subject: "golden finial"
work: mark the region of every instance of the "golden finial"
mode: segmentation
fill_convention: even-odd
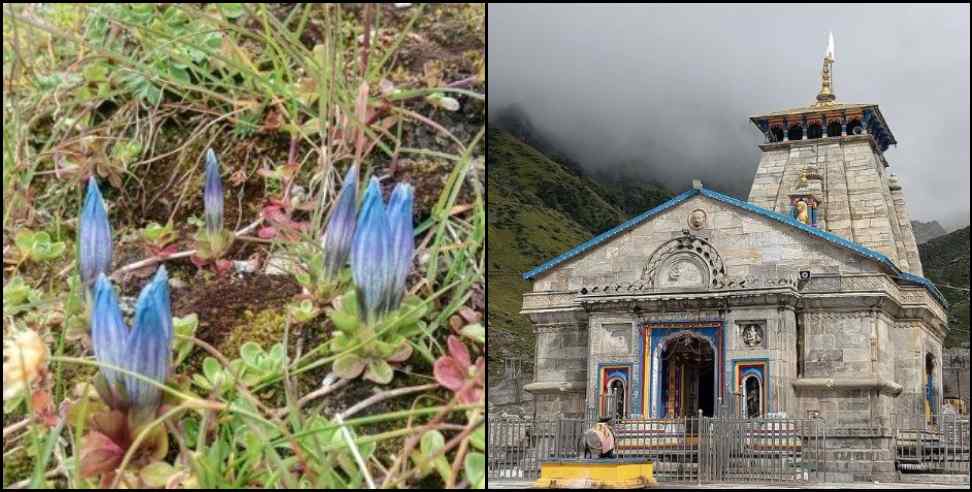
[[[817,103],[813,105],[816,107],[830,105],[834,104],[836,97],[832,91],[832,74],[831,67],[834,60],[834,40],[831,32],[829,38],[828,49],[824,59],[822,74],[822,85],[821,90],[817,97]]]

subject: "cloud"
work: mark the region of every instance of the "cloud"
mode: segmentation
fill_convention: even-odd
[[[747,119],[751,115],[807,105],[816,98],[828,31],[834,31],[837,58],[834,67],[834,90],[839,102],[877,103],[900,144],[885,153],[893,172],[901,178],[913,219],[942,221],[947,227],[969,224],[969,6],[786,6],[608,6],[489,4],[488,11],[490,118],[512,105],[523,110],[541,134],[588,169],[606,169],[635,161],[645,177],[661,182],[677,192],[689,188],[692,178],[701,178],[708,186],[745,198],[756,169],[762,136]]]

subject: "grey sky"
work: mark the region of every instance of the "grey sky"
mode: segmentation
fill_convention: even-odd
[[[878,5],[742,6],[576,6],[489,4],[488,13],[490,116],[513,103],[522,107],[534,124],[583,165],[593,168],[637,161],[648,176],[679,192],[689,189],[692,177],[701,177],[707,186],[745,198],[757,165],[762,135],[749,123],[748,116],[803,106],[813,102],[819,89],[821,64],[830,30],[835,35],[834,91],[840,103],[878,103],[899,144],[885,152],[892,171],[901,178],[913,220],[939,220],[948,228],[968,225],[970,206],[969,111],[970,36],[969,5],[927,6]]]

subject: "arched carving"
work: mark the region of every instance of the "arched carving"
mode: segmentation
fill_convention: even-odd
[[[647,282],[650,289],[687,289],[708,290],[714,288],[720,288],[725,284],[726,274],[724,263],[718,251],[702,238],[688,235],[667,242],[658,248],[652,255],[643,272],[642,279]]]

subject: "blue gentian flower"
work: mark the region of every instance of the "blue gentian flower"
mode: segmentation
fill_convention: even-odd
[[[106,273],[110,270],[112,258],[112,234],[103,199],[94,177],[89,177],[87,192],[81,213],[79,231],[79,254],[78,252],[80,275],[82,280],[87,287],[92,287],[99,274]]]
[[[204,194],[204,198],[205,220],[207,231],[210,235],[217,234],[223,230],[223,215],[224,201],[223,188],[220,173],[219,164],[214,152],[210,147],[206,154],[206,164]]]
[[[399,307],[405,290],[405,280],[410,269],[414,247],[412,219],[412,191],[410,186],[401,184],[396,187],[387,211],[383,202],[378,180],[373,177],[365,194],[353,241],[351,255],[352,272],[358,295],[358,302],[366,321],[373,322]]]
[[[91,319],[92,342],[97,362],[136,373],[162,384],[169,375],[172,338],[172,323],[167,272],[163,266],[142,290],[137,300],[133,325],[131,331],[124,323],[112,285],[105,275],[99,275],[94,290],[94,302]],[[101,372],[107,384],[97,387],[101,395],[110,408],[152,414],[161,402],[161,391],[158,387],[140,379],[107,367],[102,367]]]
[[[385,312],[389,290],[392,286],[394,274],[390,263],[390,230],[378,180],[373,176],[365,193],[352,244],[351,259],[353,279],[358,291],[358,301],[366,320],[375,321]]]
[[[406,289],[406,281],[411,269],[414,252],[414,230],[412,216],[413,190],[411,186],[400,182],[395,188],[389,201],[388,210],[388,218],[391,230],[391,261],[394,272],[394,284],[391,295],[391,309],[397,308],[401,301]]]
[[[356,195],[358,180],[357,166],[353,165],[346,174],[340,193],[331,213],[323,240],[325,274],[332,278],[336,277],[341,268],[347,263],[350,252],[355,231]]]

